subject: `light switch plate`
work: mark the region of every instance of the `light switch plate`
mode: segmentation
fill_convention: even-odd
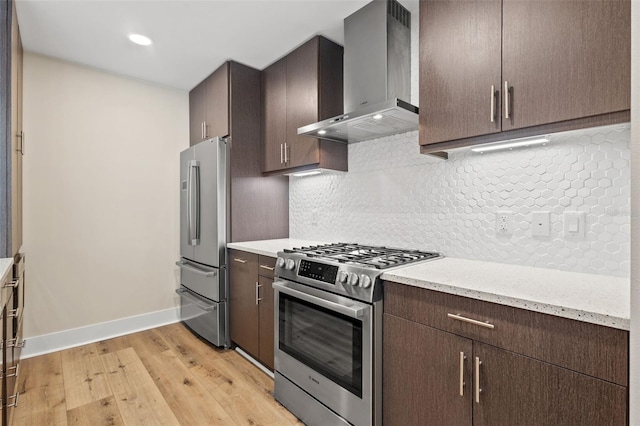
[[[548,237],[550,234],[550,211],[536,211],[532,213],[531,226],[532,232],[532,236],[537,237]]]
[[[565,238],[574,239],[584,239],[585,235],[585,212],[573,211],[565,211],[563,215],[564,229],[564,234]]]

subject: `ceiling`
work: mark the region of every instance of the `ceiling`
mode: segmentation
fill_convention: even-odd
[[[145,0],[140,1],[128,0],[16,0],[18,19],[25,50],[86,65],[104,70],[186,90],[191,89],[225,61],[231,59],[261,70],[314,35],[320,34],[343,45],[343,19],[371,0]],[[126,38],[132,32],[144,34],[154,40],[150,47],[136,46]],[[413,13],[418,13],[418,0],[401,1]]]

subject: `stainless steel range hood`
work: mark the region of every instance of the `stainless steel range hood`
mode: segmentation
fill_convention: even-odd
[[[412,131],[418,129],[418,108],[408,103],[411,93],[411,47],[410,12],[395,0],[375,0],[344,20],[345,41],[344,54],[344,109],[347,113],[299,128],[297,134],[340,142],[357,142]]]

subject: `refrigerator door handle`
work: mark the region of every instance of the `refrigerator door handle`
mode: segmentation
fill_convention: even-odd
[[[215,305],[207,304],[205,301],[201,300],[186,289],[180,288],[175,290],[175,292],[199,308],[200,310],[209,312],[214,310]]]
[[[199,161],[189,161],[188,184],[188,240],[190,245],[195,246],[199,244],[200,236],[200,184]]]
[[[177,260],[176,265],[182,268],[188,269],[198,274],[203,275],[206,277],[212,277],[216,275],[216,271],[210,271],[202,270],[183,261],[178,261]]]

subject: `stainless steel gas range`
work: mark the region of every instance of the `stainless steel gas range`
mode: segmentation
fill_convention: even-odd
[[[382,333],[382,285],[380,276],[383,272],[412,263],[431,260],[442,257],[439,253],[422,251],[339,243],[283,251],[278,253],[274,282],[275,300],[275,398],[307,425],[381,425]]]

